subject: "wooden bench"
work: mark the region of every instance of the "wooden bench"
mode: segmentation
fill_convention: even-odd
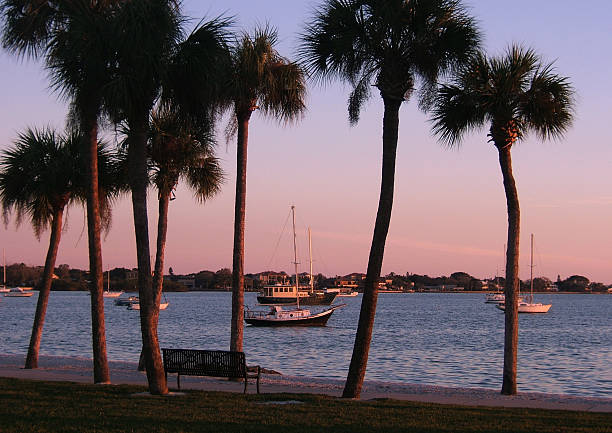
[[[247,366],[244,352],[213,350],[177,349],[162,348],[163,360],[164,368],[167,380],[168,373],[177,373],[177,383],[179,391],[180,389],[180,376],[183,375],[240,378],[244,379],[244,394],[247,389],[248,379],[256,379],[257,392],[259,395],[260,389],[260,374],[261,370],[259,366]]]

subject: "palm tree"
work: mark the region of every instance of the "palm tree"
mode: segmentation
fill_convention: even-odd
[[[218,81],[211,78],[210,71],[214,69],[215,62],[205,61],[214,58],[218,51],[209,56],[206,49],[212,46],[223,45],[224,40],[214,40],[215,32],[222,33],[225,24],[201,25],[206,30],[196,31],[182,44],[183,35],[182,26],[184,20],[180,13],[180,2],[168,0],[136,0],[121,3],[113,20],[114,38],[112,45],[116,53],[113,83],[106,95],[109,112],[115,122],[125,122],[129,131],[128,164],[136,240],[143,354],[150,392],[154,394],[164,394],[168,392],[159,345],[157,330],[161,292],[152,286],[146,194],[149,181],[147,144],[150,112],[164,89],[167,97],[183,110],[193,114],[192,110],[202,113],[210,113],[200,105],[206,105],[208,101],[193,102],[206,93],[200,89]],[[187,82],[193,86],[190,93],[184,86]]]
[[[153,168],[152,181],[158,192],[158,221],[157,244],[153,286],[160,294],[163,287],[163,278],[164,256],[166,240],[169,202],[173,199],[174,191],[180,179],[184,180],[193,191],[196,199],[202,203],[219,193],[223,179],[223,173],[218,160],[213,154],[211,148],[212,140],[207,136],[199,137],[189,125],[180,120],[179,116],[168,109],[161,109],[152,114],[150,146],[151,152],[151,160]]]
[[[297,119],[305,111],[305,80],[304,73],[300,66],[281,57],[274,47],[277,41],[276,30],[267,27],[255,30],[253,37],[244,33],[231,50],[231,70],[227,73],[231,78],[228,86],[229,96],[233,103],[233,129],[237,134],[237,163],[234,232],[232,280],[232,309],[230,351],[242,351],[243,343],[244,283],[244,243],[246,192],[247,147],[248,143],[249,121],[254,111],[259,108],[264,115],[276,118],[283,122],[289,122]]]
[[[94,382],[99,383],[110,383],[107,358],[104,315],[102,262],[100,232],[100,204],[98,178],[97,138],[99,118],[103,102],[103,91],[108,81],[108,66],[112,57],[111,46],[108,42],[110,12],[119,0],[52,0],[43,2],[31,0],[3,0],[0,9],[4,17],[3,46],[16,54],[44,58],[51,76],[52,86],[71,101],[73,114],[83,134],[83,147],[87,149],[89,185],[87,200],[87,217],[91,283],[92,338],[94,363]]]
[[[518,346],[518,313],[520,212],[518,194],[512,170],[511,149],[515,143],[525,138],[529,131],[534,131],[540,139],[560,138],[573,122],[573,90],[567,78],[553,74],[552,64],[544,65],[535,51],[512,45],[504,56],[490,59],[482,54],[476,55],[460,72],[452,84],[442,86],[436,99],[433,114],[433,128],[440,140],[452,146],[457,145],[466,133],[489,123],[489,140],[497,148],[507,202],[508,222],[505,292],[506,305],[505,316],[504,361],[502,394],[512,395],[517,393],[516,375]]]
[[[393,202],[395,165],[401,104],[413,95],[418,79],[421,84],[421,106],[426,107],[439,76],[467,59],[480,42],[473,18],[467,15],[458,0],[328,0],[317,12],[302,36],[301,56],[312,76],[322,80],[336,77],[349,82],[353,87],[348,104],[349,119],[352,124],[358,122],[361,106],[369,98],[371,85],[378,89],[384,105],[383,130],[383,158],[380,197],[368,264],[363,297],[354,348],[343,396],[347,398],[358,398],[364,380],[375,315],[378,291],[377,284],[380,275]]]
[[[51,232],[44,270],[25,367],[27,369],[37,368],[40,344],[58,248],[60,242],[64,212],[65,208],[73,202],[85,202],[88,188],[88,179],[86,175],[87,158],[83,151],[81,135],[75,132],[61,136],[51,129],[29,129],[19,135],[13,148],[3,151],[0,164],[0,201],[6,218],[11,211],[15,211],[17,224],[27,215],[38,239],[45,229],[50,228]],[[110,209],[109,202],[114,190],[113,186],[107,183],[114,178],[112,159],[104,144],[99,144],[98,149],[99,166],[102,180],[99,194],[102,199],[102,222],[107,228],[110,220]]]

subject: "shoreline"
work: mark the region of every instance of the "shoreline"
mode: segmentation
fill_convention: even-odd
[[[365,381],[360,400],[391,399],[430,403],[469,406],[479,406],[581,411],[612,413],[612,398],[578,396],[538,393],[519,393],[514,396],[503,396],[496,390],[480,388],[460,388],[378,381]],[[92,383],[92,360],[87,358],[40,355],[38,369],[24,370],[25,355],[8,355],[0,354],[0,377],[47,381],[65,381],[83,383]],[[302,393],[323,394],[340,398],[344,385],[344,380],[270,374],[261,374],[261,393],[287,393],[298,394]],[[126,384],[147,386],[146,373],[137,371],[137,362],[109,361],[111,380],[112,385]],[[242,392],[243,384],[215,378],[185,376],[181,378],[182,389],[192,389],[208,391]],[[172,373],[168,378],[169,389],[176,389],[176,376]],[[255,383],[249,382],[247,393],[255,393]]]

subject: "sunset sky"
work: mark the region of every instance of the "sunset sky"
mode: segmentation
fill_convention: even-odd
[[[473,0],[464,2],[479,22],[487,54],[499,54],[512,42],[534,48],[548,62],[554,61],[557,73],[570,77],[577,93],[576,122],[564,139],[545,143],[531,136],[513,148],[513,164],[521,205],[521,279],[529,276],[529,233],[535,233],[534,275],[556,279],[578,274],[609,285],[612,281],[612,140],[607,128],[612,121],[612,34],[609,27],[612,6],[605,0],[593,0],[581,4],[571,1],[529,1]],[[308,270],[306,227],[312,227],[315,271],[330,275],[365,272],[378,200],[382,146],[382,103],[375,91],[357,126],[348,125],[346,104],[350,87],[335,81],[322,88],[310,83],[305,119],[294,125],[284,126],[255,112],[250,125],[247,188],[245,271],[291,270],[292,254],[287,231],[280,237],[291,204],[296,205],[302,271]],[[503,274],[503,250],[506,240],[507,220],[504,193],[496,150],[487,140],[485,129],[470,135],[458,149],[444,148],[431,134],[428,119],[412,99],[401,108],[394,209],[386,248],[383,272],[414,273],[439,276],[462,270],[480,278]],[[191,192],[180,186],[170,208],[166,266],[178,274],[231,267],[235,176],[235,142],[224,142],[225,123],[218,126],[218,153],[228,178],[220,195],[201,206],[194,202]],[[63,128],[67,107],[49,89],[47,75],[39,63],[20,60],[0,52],[0,149],[5,149],[26,126]],[[237,33],[267,23],[279,29],[279,53],[293,60],[299,34],[318,1],[184,0],[184,12],[197,20],[222,14],[235,16]],[[103,242],[104,268],[135,267],[136,259],[130,199],[126,196],[115,206],[112,229]],[[48,231],[38,242],[26,220],[18,229],[12,220],[0,229],[0,246],[6,250],[6,262],[43,265],[48,243]],[[57,262],[84,269],[88,268],[85,211],[74,206],[70,211]],[[155,245],[156,194],[149,195],[151,245]]]

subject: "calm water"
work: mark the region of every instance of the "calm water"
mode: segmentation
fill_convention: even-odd
[[[380,294],[366,379],[447,386],[500,388],[503,362],[503,313],[484,301],[483,294]],[[590,396],[612,397],[612,295],[538,295],[537,300],[553,303],[551,311],[544,315],[520,315],[520,325],[518,371],[519,390]],[[352,351],[362,295],[355,298],[341,298],[348,306],[335,312],[325,328],[269,328],[245,327],[244,344],[247,361],[291,375],[345,379]],[[231,297],[229,293],[196,292],[166,294],[171,306],[160,314],[159,335],[162,347],[225,349],[229,347]],[[90,303],[88,294],[53,292],[50,298],[41,347],[41,354],[91,358]],[[0,302],[0,354],[26,354],[37,297],[36,292],[31,298],[3,298]],[[114,306],[112,299],[105,299],[108,354],[111,360],[137,361],[140,348],[139,313]],[[246,293],[244,302],[253,308],[256,304],[255,293]]]

